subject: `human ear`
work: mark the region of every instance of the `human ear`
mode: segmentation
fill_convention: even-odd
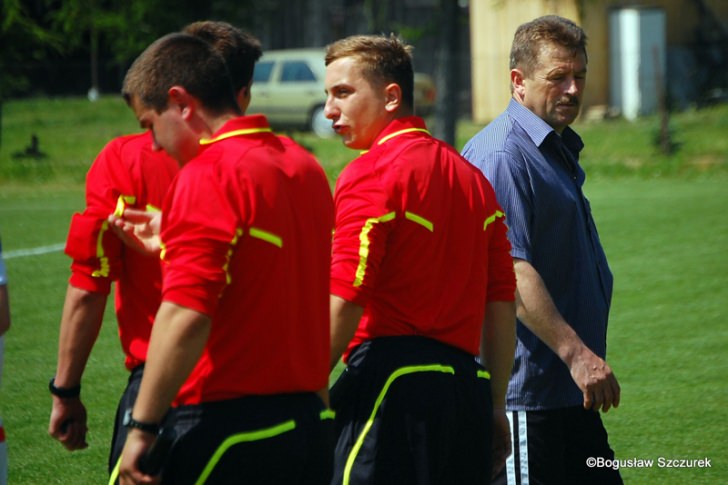
[[[237,103],[243,114],[246,112],[251,100],[252,93],[251,95],[252,78],[251,81],[245,86],[240,89],[236,94],[236,99]]]
[[[178,109],[183,117],[188,118],[192,113],[194,104],[192,98],[183,86],[172,86],[168,91],[168,108],[173,108]]]
[[[525,77],[523,71],[517,68],[515,68],[510,70],[511,87],[513,94],[517,96],[519,99],[523,99],[525,92],[525,87],[524,83]]]
[[[402,103],[402,92],[401,87],[395,83],[391,83],[386,86],[384,90],[386,103],[384,108],[389,112],[393,112],[397,110],[401,107]]]

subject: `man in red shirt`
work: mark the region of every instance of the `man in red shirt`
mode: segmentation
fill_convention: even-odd
[[[152,135],[147,132],[117,138],[108,143],[91,166],[86,180],[86,207],[83,213],[76,213],[71,221],[65,252],[72,258],[71,275],[68,285],[61,320],[56,374],[49,384],[53,400],[48,432],[70,451],[86,448],[87,419],[86,408],[80,397],[81,380],[89,357],[101,327],[111,283],[115,282],[115,305],[119,336],[125,356],[125,365],[131,374],[119,403],[117,421],[121,420],[121,413],[133,403],[141,377],[153,320],[159,305],[161,292],[161,272],[158,258],[140,253],[124,246],[108,227],[107,216],[117,208],[134,207],[149,210],[159,210],[170,183],[178,171],[178,164],[165,153],[152,151]],[[123,442],[117,435],[123,431],[116,426],[109,459],[109,472],[115,467]]]
[[[503,397],[513,361],[515,316],[514,303],[515,282],[503,214],[486,179],[447,144],[429,135],[423,119],[413,116],[413,75],[410,48],[392,36],[354,36],[331,44],[326,51],[326,114],[347,147],[366,151],[347,166],[337,182],[335,193],[336,217],[331,270],[331,366],[336,365],[343,352],[347,368],[330,392],[338,436],[333,483],[358,484],[432,483],[488,483],[490,479],[491,435],[496,430],[496,467],[501,467],[510,444]],[[485,368],[476,362],[478,354]]]
[[[197,37],[173,33],[155,42],[134,62],[124,81],[124,94],[142,126],[154,132],[155,145],[162,148],[184,165],[164,204],[161,231],[163,270],[162,303],[155,320],[146,367],[139,394],[126,426],[130,428],[120,470],[120,483],[148,483],[152,478],[139,470],[139,460],[149,449],[171,403],[175,405],[170,419],[177,434],[162,475],[162,483],[243,483],[325,483],[330,475],[331,456],[326,423],[329,414],[320,396],[328,383],[328,275],[333,206],[325,174],[314,158],[290,139],[274,136],[264,116],[242,116],[229,81],[224,60]]]
[[[119,457],[126,439],[125,414],[132,408],[139,390],[152,324],[161,300],[161,269],[159,264],[158,249],[146,255],[122,246],[117,238],[111,234],[106,221],[109,213],[139,212],[159,214],[166,191],[178,170],[178,163],[163,151],[152,149],[153,139],[150,132],[116,138],[103,150],[89,172],[87,184],[88,206],[85,212],[74,216],[68,242],[67,253],[75,258],[72,267],[73,272],[62,319],[59,346],[58,372],[51,388],[55,395],[49,432],[70,450],[85,448],[86,411],[78,395],[82,373],[102,321],[110,281],[115,279],[117,291],[117,317],[122,346],[126,354],[126,365],[131,374],[117,410],[109,462],[112,483],[117,479]],[[188,25],[182,30],[212,44],[213,48],[224,57],[239,105],[247,106],[253,64],[261,55],[260,43],[256,38],[225,22],[213,21],[199,21]],[[98,270],[109,266],[115,270]]]

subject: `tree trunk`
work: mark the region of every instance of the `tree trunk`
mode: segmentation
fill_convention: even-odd
[[[437,98],[435,104],[435,117],[434,136],[443,140],[452,145],[455,144],[459,99],[459,64],[458,60],[459,46],[459,36],[458,32],[459,16],[458,0],[440,0],[439,9],[440,26],[438,48],[436,54],[435,83],[437,88]]]

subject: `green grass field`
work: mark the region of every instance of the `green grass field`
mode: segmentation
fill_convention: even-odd
[[[678,155],[661,159],[648,139],[656,120],[645,120],[636,126],[620,122],[578,126],[587,143],[584,163],[589,174],[585,191],[590,200],[615,277],[615,291],[609,336],[609,361],[622,385],[622,405],[604,416],[618,459],[655,460],[653,467],[622,469],[627,484],[711,484],[728,482],[728,443],[725,437],[728,419],[728,332],[726,304],[728,300],[728,185],[727,109],[674,117],[682,147]],[[13,325],[6,338],[5,364],[0,406],[10,449],[10,484],[105,484],[106,456],[115,406],[126,379],[112,312],[107,312],[105,324],[84,378],[83,397],[89,412],[89,450],[69,453],[46,434],[51,401],[46,384],[54,372],[58,327],[70,263],[58,248],[65,238],[70,214],[83,208],[83,172],[106,140],[118,134],[137,129],[132,116],[119,100],[105,100],[103,107],[80,100],[33,100],[6,104],[0,158],[0,226],[10,279]],[[343,165],[355,155],[334,141],[322,142],[302,133],[294,136],[315,151],[333,181]],[[26,145],[32,131],[37,133],[48,157],[38,160],[11,157]],[[711,459],[712,468],[660,468],[657,459]],[[460,129],[462,142],[479,128],[467,123]],[[47,248],[42,254],[27,254],[31,248]]]

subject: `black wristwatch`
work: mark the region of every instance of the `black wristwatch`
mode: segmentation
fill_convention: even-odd
[[[127,409],[125,413],[123,421],[123,425],[127,428],[133,429],[137,429],[150,434],[157,435],[160,429],[160,425],[156,423],[150,423],[138,421],[133,418],[131,409]]]
[[[55,387],[55,377],[50,379],[48,386],[50,393],[55,396],[66,399],[69,398],[76,398],[80,396],[81,386],[80,384],[71,388]]]

